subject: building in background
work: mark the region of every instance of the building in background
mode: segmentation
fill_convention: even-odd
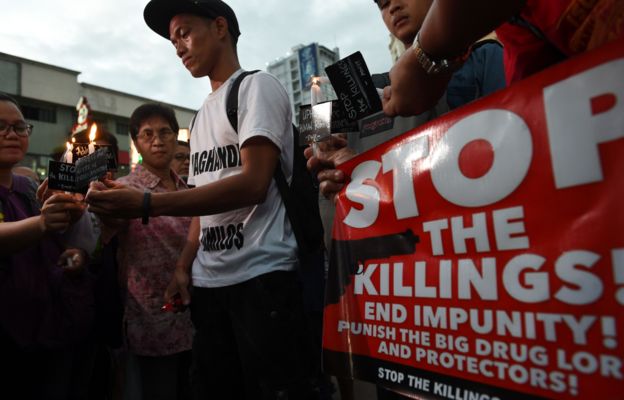
[[[293,110],[293,122],[298,126],[299,116],[299,106],[310,103],[311,98],[310,93],[311,77],[318,76],[326,76],[325,69],[328,66],[338,61],[340,57],[338,48],[330,49],[317,43],[313,43],[306,46],[300,45],[293,47],[289,54],[268,64],[267,71],[278,78],[288,93]],[[322,96],[324,100],[331,100],[336,98],[331,84],[321,84]]]
[[[0,91],[13,96],[19,101],[26,120],[34,126],[27,155],[21,164],[30,167],[43,177],[47,176],[47,165],[53,154],[63,150],[77,117],[76,105],[81,96],[87,97],[91,109],[91,115],[99,129],[103,129],[115,135],[119,145],[119,176],[127,174],[130,163],[130,151],[129,118],[133,110],[140,105],[153,100],[77,81],[80,72],[11,55],[0,52]],[[182,126],[190,121],[197,110],[171,105],[174,109],[178,120]]]
[[[393,65],[405,51],[406,49],[404,44],[394,36],[391,34],[389,35],[390,39],[389,48],[392,60]]]

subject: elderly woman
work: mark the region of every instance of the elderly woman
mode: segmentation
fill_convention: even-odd
[[[124,321],[126,349],[138,363],[142,391],[144,399],[177,399],[189,397],[188,371],[193,330],[189,312],[169,312],[161,310],[165,290],[173,275],[176,262],[186,241],[190,218],[174,217],[159,217],[149,219],[147,225],[140,220],[123,221],[121,227],[117,226],[118,238],[118,249],[117,258],[119,263],[121,284],[126,290]],[[130,133],[134,144],[143,160],[131,174],[117,180],[125,185],[153,193],[174,191],[186,189],[186,185],[170,167],[177,144],[178,124],[173,110],[167,106],[149,103],[138,107],[130,117]]]
[[[36,185],[29,179],[12,173],[12,168],[22,160],[27,152],[32,126],[26,123],[17,102],[13,98],[0,93],[0,352],[6,371],[0,375],[0,385],[6,393],[19,393],[20,398],[40,398],[53,399],[84,398],[90,368],[85,362],[86,348],[93,326],[93,308],[92,281],[84,269],[86,252],[76,249],[66,250],[65,236],[58,234],[71,228],[82,214],[82,207],[71,194],[52,194],[40,208],[36,198]],[[72,268],[63,268],[59,265],[69,266],[68,256],[71,260]]]

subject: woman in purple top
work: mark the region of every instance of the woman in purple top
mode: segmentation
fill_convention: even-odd
[[[82,215],[83,209],[73,196],[66,194],[54,194],[45,201],[41,209],[35,199],[36,184],[27,178],[11,174],[12,168],[23,159],[26,153],[33,127],[26,122],[17,103],[13,98],[0,93],[0,352],[5,369],[0,376],[0,387],[9,397],[26,399],[77,398],[84,395],[89,368],[84,368],[84,346],[88,344],[93,322],[93,301],[91,280],[81,267],[86,263],[86,255],[80,251],[67,252],[61,236],[57,232],[65,231]],[[64,263],[70,253],[75,267],[69,270],[58,266]]]

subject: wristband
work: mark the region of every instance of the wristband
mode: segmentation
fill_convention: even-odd
[[[147,225],[149,221],[150,210],[151,206],[151,194],[149,191],[145,191],[144,194],[142,208],[142,223],[143,225]]]
[[[420,32],[417,33],[412,46],[415,55],[418,62],[427,74],[432,75],[444,73],[454,72],[460,69],[470,54],[470,47],[462,54],[450,59],[434,59],[427,54],[422,48],[420,44],[419,37]]]

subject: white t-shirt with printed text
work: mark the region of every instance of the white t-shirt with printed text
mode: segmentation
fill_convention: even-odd
[[[266,137],[279,148],[281,165],[287,180],[291,180],[293,160],[293,140],[290,103],[285,90],[276,78],[264,71],[247,76],[240,85],[238,112],[238,135],[233,129],[226,115],[226,100],[233,80],[244,71],[238,70],[205,100],[195,119],[191,134],[191,162],[189,174],[189,185],[202,186],[242,172],[240,157],[240,148],[250,138],[259,136]],[[265,201],[261,204],[218,214],[200,217],[200,246],[193,264],[192,273],[193,285],[200,287],[219,287],[233,285],[271,271],[294,269],[296,262],[296,241],[275,181],[272,179]]]

